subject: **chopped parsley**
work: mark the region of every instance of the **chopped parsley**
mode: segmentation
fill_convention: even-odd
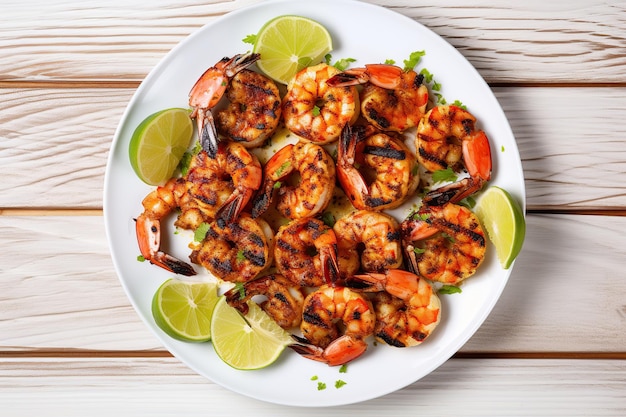
[[[457,175],[456,174],[452,168],[448,167],[448,168],[440,170],[434,171],[432,174],[432,178],[434,182],[434,183],[445,182],[452,182],[456,181],[457,177]]]
[[[334,67],[340,71],[344,71],[349,67],[351,63],[356,62],[356,59],[352,58],[343,58],[338,60],[333,64],[331,64],[332,59],[332,55],[330,53],[325,55],[324,60],[327,65],[330,65]]]
[[[241,40],[245,43],[246,43],[254,45],[254,44],[256,41],[257,35],[255,34],[250,34],[248,35]]]
[[[317,387],[318,391],[325,390],[327,386],[326,387],[326,383],[322,382],[318,382]]]
[[[427,53],[423,50],[421,51],[416,51],[411,53],[408,60],[403,61],[404,65],[404,69],[405,71],[412,70],[419,62],[423,56]]]
[[[282,164],[279,167],[276,171],[276,175],[279,177],[283,175],[284,171],[288,169],[290,167],[291,163],[290,161],[287,161]]]
[[[347,364],[343,364],[339,369],[339,373],[346,373],[347,371]]]
[[[141,262],[145,262],[146,260],[144,256],[142,255],[138,255],[136,259],[137,259],[137,261]]]
[[[206,236],[207,233],[210,227],[210,223],[202,222],[194,232],[194,241],[198,242],[202,242]]]
[[[463,291],[460,287],[452,285],[444,285],[439,289],[438,293],[443,294],[451,294],[460,293]]]
[[[345,381],[341,380],[337,380],[335,383],[335,388],[338,389],[342,387],[347,384]]]
[[[322,218],[321,218],[324,224],[332,228],[336,222],[335,216],[332,213],[328,211],[327,211],[322,214]]]

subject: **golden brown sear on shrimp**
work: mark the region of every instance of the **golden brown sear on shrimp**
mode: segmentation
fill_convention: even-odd
[[[267,223],[260,219],[253,219],[246,213],[242,213],[236,220],[230,223],[225,223],[219,220],[211,223],[205,237],[197,249],[193,251],[190,257],[193,262],[203,266],[218,278],[231,282],[245,282],[254,278],[271,265],[272,253],[273,232]]]
[[[399,224],[394,218],[384,213],[364,210],[360,210],[349,214],[336,222],[333,228],[337,237],[339,252],[345,251],[352,257],[356,258],[356,266],[360,266],[361,271],[378,272],[388,269],[398,268],[402,263],[402,253]],[[349,275],[356,274],[357,270],[351,270]]]
[[[215,122],[217,129],[220,133],[234,141],[239,142],[247,148],[261,146],[274,132],[279,124],[281,113],[281,100],[278,89],[274,81],[259,73],[244,68],[232,78],[226,91],[226,96],[230,103],[225,109],[218,111],[215,117]]]
[[[326,144],[338,139],[344,126],[349,123],[354,121],[357,107],[358,94],[354,86],[334,87],[327,84],[327,80],[340,71],[335,68],[324,63],[306,68],[297,73],[287,87],[287,92],[283,100],[283,117],[287,128],[298,136],[315,143]]]
[[[427,279],[453,285],[457,284],[474,274],[483,261],[486,250],[486,239],[484,231],[476,215],[466,207],[447,202],[444,206],[426,206],[419,210],[418,214],[410,216],[402,224],[403,245],[410,269]]]

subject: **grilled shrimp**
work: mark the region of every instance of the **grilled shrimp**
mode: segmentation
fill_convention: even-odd
[[[332,158],[321,146],[305,141],[300,141],[295,144],[288,144],[276,153],[265,165],[265,176],[262,191],[254,200],[252,213],[253,217],[258,217],[268,208],[277,188],[277,209],[284,216],[291,219],[315,216],[326,208],[330,202],[335,185],[335,164]],[[299,182],[293,186],[284,180],[293,174],[299,174]]]
[[[309,287],[316,287],[324,284],[332,278],[331,274],[336,274],[341,267],[338,263],[337,252],[337,243],[335,234],[331,228],[318,219],[314,218],[303,218],[294,220],[280,228],[276,235],[274,256],[277,271],[298,285]]]
[[[327,83],[334,86],[345,86],[359,84],[365,84],[360,96],[361,113],[370,124],[383,131],[403,132],[409,128],[417,126],[425,111],[429,97],[428,89],[423,83],[423,77],[412,70],[406,71],[397,66],[384,64],[369,64],[362,68],[349,69],[334,76]]]
[[[281,112],[281,101],[278,88],[273,80],[259,73],[244,68],[231,79],[226,92],[226,96],[230,103],[226,109],[218,111],[215,117],[215,121],[218,132],[234,141],[239,142],[247,148],[260,146],[273,134],[279,124]]]
[[[207,152],[202,151],[192,160],[186,178],[189,183],[189,192],[207,214],[214,219],[216,218],[226,222],[232,222],[241,212],[244,206],[249,202],[253,195],[260,187],[262,179],[262,169],[259,160],[240,144],[233,142],[221,142],[218,146],[218,151],[213,159]]]
[[[231,58],[225,57],[204,72],[196,82],[189,93],[189,104],[193,109],[191,117],[196,119],[198,132],[200,137],[200,142],[204,150],[214,157],[217,152],[218,139],[212,114],[211,109],[216,106],[223,96],[228,85],[228,81],[237,73],[255,62],[260,58],[259,54],[247,53],[249,54],[238,54]]]
[[[476,215],[466,207],[450,203],[440,206],[424,206],[415,214],[408,217],[401,225],[403,245],[409,269],[427,279],[453,285],[457,284],[474,274],[484,259],[486,248],[485,233]]]
[[[289,329],[300,325],[302,317],[302,313],[304,301],[304,295],[300,286],[294,284],[279,273],[259,277],[245,283],[240,287],[237,286],[231,289],[224,294],[229,305],[239,310],[245,315],[248,310],[248,301],[257,296],[264,296],[264,300],[260,304],[261,307],[277,324],[285,329]]]
[[[296,339],[301,343],[289,346],[295,351],[307,358],[323,362],[331,366],[336,366],[344,364],[362,355],[367,350],[367,343],[365,339],[373,333],[376,319],[372,305],[364,296],[346,287],[336,286],[332,284],[328,284],[321,287],[307,296],[304,303],[302,322],[300,326],[303,338]]]
[[[398,223],[395,219],[384,213],[362,210],[350,214],[338,220],[333,227],[337,238],[339,251],[348,253],[356,259],[356,266],[360,266],[362,270],[370,272],[379,272],[386,269],[398,268],[402,262],[402,250],[400,242],[400,231]],[[350,276],[358,271],[350,270],[346,276]]]
[[[337,176],[344,191],[355,208],[379,211],[397,207],[407,200],[414,192],[419,184],[417,162],[413,154],[402,141],[383,133],[376,133],[366,137],[365,127],[359,125],[351,126],[347,125],[344,129],[338,148]]]
[[[356,101],[359,97],[354,86],[339,87],[332,87],[327,84],[327,80],[339,71],[335,68],[323,63],[305,68],[296,74],[287,87],[287,92],[283,100],[283,116],[287,129],[299,136],[314,143],[323,144],[333,142],[339,137],[344,126],[355,120],[358,113],[356,109]]]
[[[380,341],[396,347],[405,347],[419,345],[430,335],[440,322],[441,316],[441,304],[438,296],[431,286],[425,279],[404,270],[394,269],[381,273],[373,273],[358,275],[354,278],[369,284],[369,287],[363,288],[364,291],[376,291],[373,302],[376,314],[375,338]]]
[[[230,223],[225,223],[218,220],[210,224],[206,235],[198,247],[191,254],[192,261],[203,266],[217,277],[230,282],[246,282],[253,279],[269,267],[272,262],[272,249],[274,235],[269,225],[261,219],[253,219],[246,213],[242,213],[236,220]]]
[[[490,181],[492,165],[490,146],[488,139],[484,131],[475,129],[476,118],[467,111],[454,105],[445,105],[434,107],[424,116],[417,129],[416,144],[419,163],[429,172],[450,168],[457,170],[463,165],[467,171],[470,177],[453,184],[438,188],[426,194],[424,202],[430,205],[442,205],[448,202],[457,202],[481,189],[485,182]]]

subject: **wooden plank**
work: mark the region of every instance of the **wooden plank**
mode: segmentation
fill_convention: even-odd
[[[102,218],[93,216],[33,217],[0,216],[0,233],[3,237],[3,249],[0,254],[3,278],[0,283],[0,352],[34,352],[68,350],[107,350],[120,351],[162,349],[160,343],[139,320],[124,293],[113,269],[105,239]],[[525,245],[501,298],[484,324],[461,351],[467,353],[548,352],[626,352],[626,303],[623,296],[626,292],[626,282],[615,270],[615,265],[626,265],[626,250],[623,245],[623,232],[626,228],[626,217],[555,215],[530,215]]]
[[[118,123],[134,91],[129,89],[5,89],[0,104],[0,176],[4,179],[0,184],[0,208],[102,208],[103,177],[109,148]],[[494,90],[509,120],[518,143],[527,185],[527,203],[530,208],[552,206],[563,208],[622,208],[626,206],[626,194],[622,191],[626,180],[626,150],[623,140],[626,135],[626,123],[624,119],[626,88],[551,88],[499,87]]]
[[[601,2],[593,0],[580,0],[575,3],[529,0],[524,2],[494,1],[469,3],[457,0],[445,2],[427,1],[412,3],[400,0],[368,0],[374,4],[383,5],[412,18],[433,30],[459,49],[488,81],[494,83],[509,82],[626,83],[624,41],[626,34],[625,6],[620,0]],[[57,0],[46,2],[31,1],[3,3],[2,30],[0,34],[0,80],[44,81],[59,80],[141,80],[171,48],[203,25],[226,13],[258,2],[258,0],[212,1],[189,0],[181,1],[161,1],[158,8],[147,2],[110,1],[93,8],[81,2]],[[31,8],[38,9],[37,20],[32,19]]]
[[[0,402],[3,406],[3,415],[7,417],[30,415],[61,416],[66,417],[92,415],[125,415],[142,416],[165,415],[206,416],[208,411],[213,415],[231,415],[235,409],[238,415],[273,416],[292,416],[295,409],[258,401],[229,391],[198,376],[174,358],[40,359],[13,359],[1,358],[0,363]],[[452,359],[421,380],[399,391],[364,403],[348,405],[333,409],[338,412],[374,417],[394,411],[395,415],[419,413],[430,416],[585,416],[624,416],[626,401],[623,394],[626,389],[626,361],[459,359]],[[320,409],[298,408],[297,415],[302,417],[319,416]],[[349,371],[341,377],[350,385]],[[323,402],[324,391],[316,392]]]

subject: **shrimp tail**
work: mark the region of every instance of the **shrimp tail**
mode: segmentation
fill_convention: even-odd
[[[481,189],[486,182],[480,178],[469,177],[457,182],[436,189],[426,193],[422,201],[425,205],[432,206],[442,206],[448,203],[457,203],[473,194]]]
[[[336,339],[328,345],[325,349],[311,344],[306,339],[296,336],[291,336],[299,343],[290,345],[292,349],[305,358],[325,363],[330,366],[339,366],[345,364],[362,355],[367,349],[367,344],[364,340],[347,335],[345,335]]]
[[[240,189],[234,191],[224,204],[220,208],[216,214],[216,218],[222,228],[226,224],[234,222],[241,213],[243,209],[253,194],[254,190],[250,189],[238,190]]]
[[[362,126],[354,126],[346,125],[343,129],[339,144],[338,155],[338,167],[337,174],[339,181],[351,202],[358,202],[360,206],[366,206],[366,201],[369,197],[370,193],[367,184],[362,176],[354,166],[357,144],[365,138],[365,128]]]
[[[273,185],[266,185],[262,191],[253,199],[251,213],[252,218],[257,218],[261,216],[269,207],[272,199],[273,189]]]
[[[197,274],[193,267],[185,262],[165,253],[160,250],[160,222],[141,214],[136,220],[136,232],[140,251],[143,257],[151,263],[171,272],[186,276],[192,276]]]
[[[206,151],[210,158],[216,158],[218,151],[219,139],[215,125],[215,122],[212,114],[210,110],[205,110],[199,109],[197,112],[197,126],[200,138],[200,143],[203,150]]]

